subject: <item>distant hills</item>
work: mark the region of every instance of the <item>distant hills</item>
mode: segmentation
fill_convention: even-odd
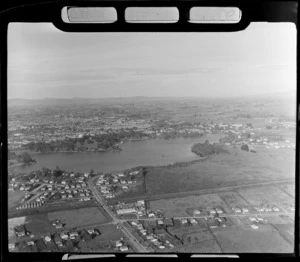
[[[262,94],[247,96],[221,97],[194,97],[190,96],[182,97],[151,97],[143,96],[121,97],[117,97],[95,98],[80,98],[76,97],[68,99],[66,98],[54,98],[32,99],[26,99],[20,98],[8,99],[8,106],[29,105],[47,105],[78,104],[92,104],[99,103],[103,104],[110,103],[108,104],[121,102],[130,103],[148,101],[163,101],[167,100],[171,101],[178,100],[203,100],[207,101],[212,100],[241,100],[264,99],[296,99],[296,91],[291,91],[289,92],[285,92],[266,94]]]

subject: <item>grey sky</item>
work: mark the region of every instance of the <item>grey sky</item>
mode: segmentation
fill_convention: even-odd
[[[50,24],[24,24],[16,23],[9,25],[8,40],[8,98],[40,98],[51,97],[55,98],[90,97],[156,96],[233,96],[292,91],[296,90],[296,29],[293,24],[285,23],[278,24],[264,23],[251,24],[245,31],[230,33],[90,33],[63,33]]]

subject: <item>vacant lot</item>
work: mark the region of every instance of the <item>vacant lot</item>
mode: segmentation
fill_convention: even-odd
[[[278,187],[272,186],[268,187],[258,188],[244,189],[237,190],[242,196],[244,198],[251,204],[255,205],[272,204],[285,204],[290,205],[294,203],[294,199]]]
[[[205,230],[207,231],[193,233],[189,234],[184,234],[182,237],[184,244],[190,244],[197,243],[205,241],[211,240],[213,239],[213,235],[211,234],[209,230]]]
[[[276,224],[278,225],[273,225],[278,231],[283,238],[292,245],[294,245],[295,233],[295,229],[293,224]]]
[[[178,227],[170,227],[168,228],[168,232],[172,235],[176,235],[182,238],[186,235],[191,234],[202,234],[204,231],[206,235],[208,233],[207,229],[208,230],[207,226],[204,227],[202,223],[201,225],[187,226],[181,225]]]
[[[23,197],[24,199],[25,193],[21,191],[15,191],[13,192],[9,191],[8,194],[8,208],[11,208],[20,204],[21,204],[20,201]]]
[[[295,197],[295,185],[282,185],[280,188],[289,195],[293,197]]]
[[[265,225],[261,225],[258,230],[249,229],[245,230],[236,229],[232,228],[227,228],[227,230],[215,231],[214,233],[224,253],[253,253],[251,252],[260,253],[289,253],[293,251],[293,247],[284,239],[280,235],[276,230],[269,226]]]
[[[52,224],[48,219],[48,218],[47,214],[36,214],[38,215],[27,216],[26,219],[26,229],[31,232],[36,236],[38,237],[38,236],[49,233],[55,230],[55,229]]]
[[[84,226],[87,225],[91,225],[99,223],[99,224],[107,222],[107,218],[101,212],[98,207],[90,207],[88,208],[84,208],[61,211],[60,211],[48,213],[48,219],[51,221],[58,219],[62,221],[68,228]]]
[[[190,244],[185,245],[178,249],[177,248],[178,252],[189,253],[211,253],[222,253],[222,251],[217,242],[213,239],[214,240],[211,240]]]
[[[295,176],[295,151],[287,149],[283,149],[275,151],[271,151],[265,148],[261,148],[255,153],[246,152],[239,149],[231,149],[230,154],[212,155],[206,160],[185,166],[181,167],[157,167],[149,168],[146,177],[146,194],[157,194],[177,192],[231,186],[287,179],[293,179]]]
[[[150,201],[150,209],[160,209],[164,212],[166,217],[172,217],[189,216],[189,214],[185,211],[189,208],[201,209],[205,209],[215,207],[221,207],[228,212],[232,212],[229,208],[219,196],[218,194],[203,194],[203,195],[183,197],[181,198],[163,199],[154,201]]]
[[[219,195],[226,203],[232,207],[239,206],[246,206],[250,204],[244,200],[237,192],[226,192],[224,193],[219,193]]]

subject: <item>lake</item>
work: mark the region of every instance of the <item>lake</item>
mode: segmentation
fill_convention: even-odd
[[[16,170],[22,172],[28,172],[40,169],[44,167],[51,169],[55,169],[57,165],[62,170],[78,172],[87,172],[93,169],[97,172],[108,172],[121,170],[138,166],[157,166],[171,164],[177,162],[189,161],[199,159],[199,156],[195,155],[191,150],[191,146],[195,143],[199,142],[203,142],[208,139],[211,143],[217,141],[220,136],[218,135],[207,135],[200,138],[185,138],[161,139],[134,141],[127,142],[121,145],[122,151],[97,152],[55,153],[49,153],[37,154],[32,157],[38,162],[29,166],[20,166],[13,168]]]

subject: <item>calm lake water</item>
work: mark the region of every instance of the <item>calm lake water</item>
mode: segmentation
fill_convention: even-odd
[[[22,166],[16,167],[13,169],[23,172],[28,172],[46,167],[46,168],[53,169],[57,166],[64,170],[78,172],[76,171],[87,172],[93,169],[97,172],[108,172],[121,170],[138,166],[157,166],[171,164],[177,162],[189,161],[198,159],[200,158],[191,151],[191,147],[194,143],[203,142],[208,139],[211,143],[217,141],[220,136],[209,135],[199,138],[177,138],[165,140],[166,139],[159,139],[136,141],[131,141],[121,145],[122,151],[98,152],[66,153],[51,153],[37,154],[32,157],[36,159],[37,163],[27,166]]]

